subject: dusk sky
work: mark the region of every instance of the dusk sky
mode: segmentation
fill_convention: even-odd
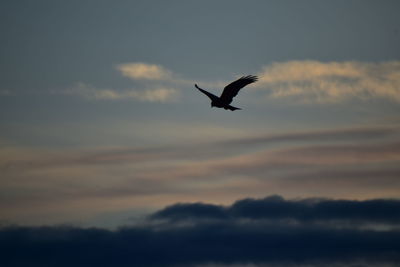
[[[258,235],[257,229],[266,217],[269,222],[262,228],[275,233],[276,220],[289,219],[297,221],[302,227],[286,231],[285,239],[289,244],[307,229],[315,236],[327,234],[326,227],[339,231],[355,222],[370,231],[364,236],[351,227],[355,237],[376,245],[376,233],[390,236],[395,241],[382,247],[388,248],[400,240],[400,217],[391,217],[400,207],[400,1],[310,1],[195,1],[15,0],[1,2],[0,15],[0,220],[0,241],[24,229],[77,236],[75,232],[96,227],[101,232],[123,236],[122,225],[130,232],[144,227],[150,232],[160,220],[169,225],[186,225],[188,220],[195,225],[194,236],[205,231],[204,220],[223,224],[227,233]],[[198,258],[189,253],[178,261],[158,262],[137,261],[139,265],[199,265],[272,264],[286,262],[286,266],[327,261],[327,257],[316,257],[270,258],[259,251],[260,255],[231,258],[210,253],[208,258]],[[260,80],[243,88],[231,104],[243,110],[232,111],[210,107],[210,100],[195,88],[194,83],[218,96],[229,82],[245,75],[257,75]],[[260,206],[271,203],[296,206],[308,219],[289,209],[286,215],[277,219]],[[398,245],[374,258],[371,264],[394,266],[400,259],[392,256],[400,250]],[[337,252],[340,263],[346,259],[364,266],[372,248],[367,246],[355,260]],[[237,204],[250,200],[249,213],[236,213]],[[230,224],[244,219],[256,223],[238,230]],[[367,217],[345,217],[354,212],[358,214],[369,213]],[[324,205],[339,205],[337,209],[324,211]],[[332,220],[342,222],[338,228]],[[73,227],[60,230],[59,225]]]

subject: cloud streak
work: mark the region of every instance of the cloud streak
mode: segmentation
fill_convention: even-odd
[[[314,154],[318,157],[324,153],[327,157],[333,157],[335,153],[342,155],[347,154],[365,156],[375,151],[380,157],[384,155],[395,157],[399,152],[399,146],[396,141],[400,131],[395,127],[379,126],[375,127],[360,127],[297,132],[251,136],[221,140],[202,142],[195,144],[178,144],[160,147],[150,147],[112,148],[72,153],[64,153],[58,157],[50,153],[48,157],[42,152],[43,158],[38,157],[31,151],[12,151],[5,150],[5,154],[0,156],[0,166],[6,166],[18,168],[22,167],[61,166],[72,164],[94,165],[115,164],[122,164],[132,162],[155,161],[169,159],[190,159],[197,160],[206,158],[210,160],[210,155],[219,158],[225,158],[225,154],[221,152],[222,149],[231,155],[230,150],[257,147],[264,145],[267,149],[271,145],[304,143],[309,144],[290,148],[275,150],[265,149],[260,151],[285,156],[295,156],[299,154],[312,157]],[[390,144],[356,143],[376,140],[386,140]],[[324,145],[311,146],[311,144],[323,142]],[[235,153],[239,156],[243,153]],[[327,142],[332,144],[326,146]]]
[[[65,94],[79,96],[87,99],[102,100],[116,100],[131,99],[143,102],[174,102],[179,98],[180,94],[179,90],[172,88],[167,88],[161,87],[153,89],[145,89],[139,90],[133,89],[127,90],[103,89],[99,89],[87,84],[82,83],[78,83],[77,85],[69,89],[64,91]]]
[[[295,132],[283,134],[269,135],[262,135],[251,137],[232,139],[225,142],[226,145],[252,145],[273,143],[282,142],[303,142],[338,141],[364,140],[382,138],[392,136],[398,133],[398,129],[390,127],[352,127],[354,128],[330,129],[313,131]]]
[[[280,192],[290,197],[305,196],[351,196],[357,199],[387,196],[397,197],[400,184],[397,178],[399,174],[400,148],[397,129],[393,127],[370,127],[366,128],[352,128],[242,137],[223,141],[216,140],[194,144],[178,144],[159,147],[106,148],[95,150],[80,150],[56,152],[31,149],[4,148],[0,154],[0,169],[2,176],[0,183],[3,212],[2,219],[21,221],[19,217],[34,210],[51,210],[68,214],[86,211],[92,216],[98,211],[93,207],[103,209],[103,205],[114,203],[110,210],[124,209],[130,206],[141,207],[158,206],[181,199],[192,201],[208,199],[222,203],[246,194],[256,196]],[[159,202],[153,201],[149,202],[149,198],[157,198]],[[76,204],[86,203],[86,207]]]

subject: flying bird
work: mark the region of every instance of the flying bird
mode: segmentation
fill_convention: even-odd
[[[200,91],[206,95],[211,99],[211,107],[214,107],[223,108],[226,110],[228,109],[232,111],[236,110],[240,110],[240,108],[234,107],[230,105],[233,99],[238,93],[242,88],[249,84],[256,82],[258,78],[257,76],[249,75],[248,76],[244,76],[233,82],[227,85],[224,89],[220,97],[217,96],[205,90],[200,88],[196,83],[195,87]]]

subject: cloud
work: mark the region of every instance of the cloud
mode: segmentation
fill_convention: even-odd
[[[225,142],[226,145],[252,145],[273,143],[282,142],[309,142],[332,141],[339,142],[337,141],[365,140],[382,138],[392,136],[398,133],[398,129],[391,127],[386,127],[383,126],[379,127],[357,127],[337,129],[330,129],[310,131],[298,132],[284,133],[272,135],[266,135],[250,136],[243,138],[232,139]]]
[[[74,220],[81,220],[81,212],[93,217],[99,212],[112,211],[131,208],[153,208],[180,200],[191,201],[203,201],[207,200],[219,203],[227,203],[239,197],[281,193],[287,197],[314,196],[347,197],[358,199],[387,196],[398,197],[400,185],[399,176],[400,146],[396,127],[377,126],[284,133],[271,135],[268,134],[238,138],[231,137],[227,140],[213,137],[198,143],[189,143],[169,144],[164,146],[122,147],[104,147],[100,149],[64,149],[60,150],[6,147],[0,153],[0,170],[2,177],[0,184],[1,206],[4,210],[0,218],[20,222],[61,222],[65,217]],[[186,128],[176,128],[176,132],[187,133]],[[32,216],[41,212],[44,216]]]
[[[89,151],[75,151],[71,153],[62,153],[58,154],[42,151],[31,151],[14,149],[4,150],[4,153],[0,153],[0,166],[7,165],[17,169],[26,168],[67,166],[76,165],[91,165],[122,164],[134,162],[153,161],[164,161],[168,159],[173,161],[182,159],[198,161],[210,160],[215,162],[228,156],[230,160],[243,155],[242,148],[259,148],[256,152],[244,153],[249,162],[262,153],[264,156],[269,155],[265,160],[270,160],[273,155],[283,159],[293,157],[293,161],[299,156],[311,159],[325,157],[329,159],[343,157],[355,159],[357,155],[372,159],[396,158],[400,153],[400,147],[397,141],[398,131],[397,127],[377,126],[375,127],[359,127],[336,129],[330,129],[276,134],[268,134],[238,138],[231,137],[226,140],[220,140],[208,141],[192,144],[181,144],[153,147],[122,147],[106,148]],[[281,149],[268,149],[272,145],[294,144],[299,143],[303,145],[289,148],[281,147]],[[186,132],[191,129],[179,128],[178,132]],[[369,142],[387,140],[386,142],[375,144]],[[221,129],[214,128],[208,131],[220,131]],[[322,144],[312,145],[312,143],[326,142]],[[395,142],[390,141],[394,136]],[[209,128],[201,126],[199,130],[203,128]],[[233,157],[232,151],[236,151]],[[226,136],[226,132],[221,133]],[[259,162],[257,159],[254,163]]]
[[[333,62],[324,62],[308,60],[300,61],[279,62],[264,66],[258,74],[260,80],[252,86],[260,91],[267,92],[267,98],[294,98],[303,103],[335,103],[352,99],[384,99],[400,103],[400,61],[393,61],[376,63],[351,61]],[[139,101],[158,102],[163,102],[175,99],[183,86],[191,86],[195,83],[201,84],[207,88],[222,88],[232,81],[194,81],[184,78],[160,65],[141,62],[131,62],[116,65],[116,69],[124,76],[143,84],[145,88],[156,88],[148,90],[130,90],[98,89],[82,83],[75,88],[69,91],[88,98],[108,100],[129,99],[135,99]]]
[[[380,98],[400,102],[400,61],[393,61],[377,63],[358,62],[354,61],[334,62],[309,61],[292,61],[276,63],[265,66],[259,74],[259,82],[254,85],[258,88],[269,92],[269,96],[274,98],[293,97],[297,97],[305,102],[338,102],[353,98],[369,99],[370,98]]]
[[[126,63],[117,65],[116,68],[124,76],[142,82],[144,88],[152,88],[150,89],[119,89],[100,89],[85,83],[79,82],[74,86],[63,91],[64,94],[75,95],[89,99],[106,100],[118,100],[129,99],[144,102],[174,102],[178,100],[181,94],[179,87],[183,84],[193,83],[182,79],[180,79],[170,71],[159,65],[135,62],[136,63]]]
[[[64,91],[65,94],[74,95],[80,96],[88,99],[109,100],[113,100],[132,99],[144,102],[168,102],[175,101],[179,98],[180,94],[179,90],[172,88],[161,88],[149,89],[137,90],[133,89],[127,90],[101,89],[96,88],[90,85],[82,83],[78,83],[77,85],[69,89]]]
[[[142,80],[168,80],[172,79],[172,72],[160,65],[144,63],[127,63],[123,64],[120,64],[115,67],[122,73],[122,75],[133,79]]]
[[[171,85],[175,87],[189,86],[193,86],[196,82],[188,79],[182,78],[181,75],[177,74],[163,66],[156,64],[152,64],[141,62],[130,62],[116,65],[116,69],[124,76],[136,81],[149,84],[166,84]],[[210,86],[221,85],[221,83],[205,82],[201,83]]]
[[[187,219],[190,223],[179,223],[175,220],[158,223],[152,220],[131,226],[127,226],[114,231],[98,228],[83,228],[63,226],[24,227],[12,226],[0,228],[0,249],[2,253],[2,264],[6,266],[25,266],[29,265],[52,266],[91,266],[195,266],[211,264],[222,265],[243,265],[247,264],[285,266],[347,266],[360,263],[369,266],[395,266],[400,260],[400,231],[396,229],[359,229],[354,223],[346,228],[339,228],[330,223],[312,224],[307,222],[295,224],[274,218],[316,219],[338,218],[365,222],[386,221],[398,223],[398,209],[399,201],[373,199],[361,202],[342,200],[317,200],[313,199],[295,200],[285,200],[278,196],[261,199],[243,199],[228,207],[200,203],[175,205],[154,213],[152,217]],[[205,217],[217,220],[204,220]]]
[[[255,199],[249,198],[240,200],[229,206],[222,206],[210,204],[197,203],[177,204],[167,207],[151,215],[150,219],[166,219],[172,221],[201,221],[201,219],[228,220],[248,219],[255,220],[289,220],[304,223],[330,221],[352,223],[356,228],[360,224],[371,224],[376,223],[400,225],[400,214],[396,211],[400,209],[400,200],[378,199],[359,201],[310,198],[293,200],[286,200],[280,196],[271,196],[261,199]]]

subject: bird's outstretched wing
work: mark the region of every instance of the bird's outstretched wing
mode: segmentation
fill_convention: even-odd
[[[238,94],[239,90],[246,86],[247,85],[255,82],[259,79],[258,78],[257,76],[249,75],[248,76],[244,76],[226,86],[223,91],[223,92],[220,97],[221,100],[226,103],[229,104],[232,102],[233,98],[234,97]]]
[[[209,97],[212,101],[216,100],[216,101],[220,98],[218,97],[217,96],[202,89],[197,86],[197,84],[195,84],[195,87],[200,91]]]

